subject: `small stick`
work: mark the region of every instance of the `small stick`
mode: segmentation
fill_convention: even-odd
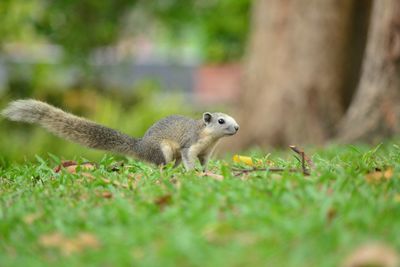
[[[306,156],[307,158],[307,164],[308,162],[310,166],[310,168],[313,164],[310,158],[309,158],[305,155],[304,151],[300,149],[295,146],[291,145],[292,146],[289,146],[293,151],[300,155],[301,159],[301,163],[303,172],[305,175],[309,175],[310,173],[306,166],[305,167]]]
[[[310,157],[307,156],[304,151],[298,148],[297,146],[292,145],[290,146],[289,146],[293,151],[301,156],[307,163],[312,170],[313,168],[314,170],[315,166],[313,162]]]
[[[248,169],[232,168],[232,171],[236,172],[247,173],[255,171],[262,171],[279,172],[287,171],[292,172],[303,172],[303,170],[301,169],[291,168],[289,169],[277,167],[272,167],[268,168],[254,168]]]

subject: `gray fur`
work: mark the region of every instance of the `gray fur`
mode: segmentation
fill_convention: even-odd
[[[142,138],[134,138],[115,130],[65,112],[43,102],[29,99],[30,100],[18,100],[10,103],[0,114],[11,120],[32,123],[37,123],[49,131],[58,136],[91,148],[105,150],[128,155],[159,165],[165,164],[174,159],[177,165],[182,160],[187,170],[194,169],[195,158],[199,158],[205,170],[209,158],[216,143],[223,136],[235,134],[238,130],[238,126],[234,119],[224,113],[204,113],[203,119],[197,120],[177,115],[169,116],[157,122],[149,128]],[[222,118],[227,122],[222,125],[217,121]]]

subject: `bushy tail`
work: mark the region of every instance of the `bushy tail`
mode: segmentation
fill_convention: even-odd
[[[115,130],[65,112],[55,107],[40,101],[30,99],[26,100],[18,100],[11,103],[0,113],[5,117],[13,121],[19,121],[31,123],[38,123],[49,131],[58,136],[91,148],[105,150],[135,156],[135,152],[138,140]]]

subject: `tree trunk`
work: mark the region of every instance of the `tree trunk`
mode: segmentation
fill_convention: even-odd
[[[361,16],[360,27],[354,26],[353,19],[355,13],[367,15],[369,1],[365,1],[361,9],[355,0],[257,0],[254,5],[251,38],[245,68],[244,86],[237,116],[242,128],[235,148],[241,148],[253,145],[280,145],[310,143],[321,143],[336,134],[335,127],[346,109],[344,97],[350,98],[352,90],[348,86],[355,83],[354,79],[358,80],[358,72],[363,48],[360,42],[354,42],[354,35],[365,33],[364,26],[367,16]],[[349,72],[348,64],[353,64],[355,72]]]
[[[357,92],[351,105],[344,119],[341,130],[339,139],[349,142],[354,141],[365,141],[372,142],[380,140],[382,138],[389,137],[399,132],[400,128],[400,0],[375,0],[373,6],[370,29],[367,43],[366,54],[364,59],[361,78]]]

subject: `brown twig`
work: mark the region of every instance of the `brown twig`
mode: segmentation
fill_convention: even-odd
[[[293,145],[289,146],[293,151],[300,155],[303,159],[303,161],[304,159],[312,170],[313,168],[314,170],[315,166],[313,162],[310,157],[307,156],[304,151]]]
[[[285,171],[292,172],[303,172],[303,170],[302,169],[290,168],[289,169],[287,168],[274,167],[266,168],[259,168],[253,167],[255,168],[248,169],[232,168],[232,171],[237,172],[236,176],[237,175],[243,174],[255,171],[262,171],[277,172],[281,172]]]
[[[310,169],[314,169],[316,167],[315,166],[312,160],[306,155],[304,151],[295,146],[291,145],[292,146],[289,146],[294,152],[300,155],[300,159],[299,160],[301,163],[302,167],[301,169],[295,168],[284,168],[278,167],[260,168],[254,167],[250,169],[232,168],[232,171],[237,172],[235,175],[236,176],[243,174],[249,173],[255,171],[261,171],[278,172],[282,172],[286,171],[291,172],[301,172],[305,175],[310,175]],[[306,161],[309,167],[310,168],[307,168],[306,163]]]

